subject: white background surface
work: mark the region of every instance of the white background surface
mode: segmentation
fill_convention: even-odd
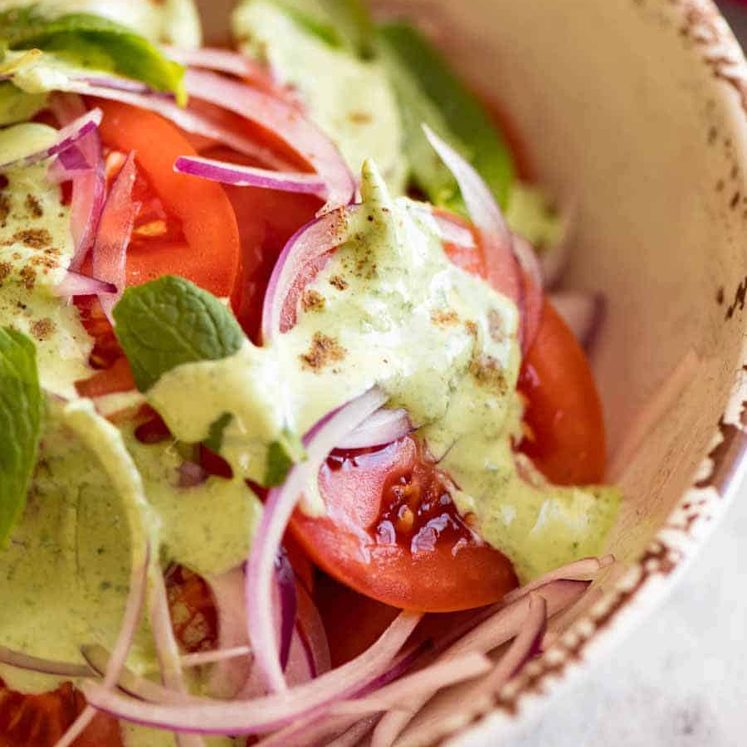
[[[747,744],[747,484],[687,574],[666,601],[580,683],[550,703],[540,722],[525,729],[523,735],[510,741],[505,747],[742,747]],[[722,2],[736,34],[747,44],[747,7]]]

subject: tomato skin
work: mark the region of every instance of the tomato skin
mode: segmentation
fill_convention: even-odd
[[[388,520],[383,520],[400,484],[400,477],[407,475],[414,494],[421,503],[436,505],[436,521],[459,522],[454,505],[438,503],[438,496],[432,493],[435,470],[426,460],[413,438],[408,437],[380,451],[356,457],[356,464],[333,471],[328,466],[321,471],[320,486],[327,509],[327,516],[311,518],[298,509],[291,520],[291,532],[310,558],[325,572],[358,592],[393,607],[418,611],[445,612],[483,606],[499,600],[518,583],[510,563],[502,554],[478,540],[465,526],[453,533],[433,531],[435,539],[428,547],[418,547],[409,535],[388,537],[394,530]]]
[[[560,485],[587,484],[600,483],[604,477],[606,453],[605,431],[601,402],[587,357],[572,332],[549,302],[545,301],[541,323],[535,343],[529,351],[520,377],[519,388],[527,399],[525,421],[531,432],[531,436],[523,440],[521,448],[549,480]]]
[[[85,707],[85,698],[69,683],[64,683],[56,691],[40,694],[24,694],[10,690],[0,678],[0,747],[53,747],[75,720]],[[73,743],[73,747],[122,747],[123,743],[118,722],[112,717],[100,712],[78,739]]]
[[[135,152],[138,169],[144,173],[166,209],[180,221],[185,243],[161,243],[154,239],[149,241],[142,247],[132,246],[127,258],[128,284],[140,284],[167,274],[181,275],[220,297],[230,297],[237,302],[241,272],[238,228],[232,207],[221,185],[174,172],[173,165],[178,156],[196,155],[196,151],[178,129],[160,116],[119,102],[96,100],[96,106],[102,109],[103,115],[100,131],[104,145],[124,153]]]

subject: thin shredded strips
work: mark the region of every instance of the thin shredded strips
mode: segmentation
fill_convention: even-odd
[[[425,747],[470,722],[473,717],[490,706],[495,695],[523,666],[527,661],[539,652],[547,621],[547,602],[542,596],[531,594],[528,599],[528,609],[518,634],[493,671],[465,689],[461,688],[446,692],[417,715],[410,727],[393,743],[398,747]],[[374,740],[373,744],[383,744]]]
[[[167,594],[163,575],[157,571],[153,576],[151,585],[152,601],[150,606],[151,614],[151,625],[161,672],[163,684],[169,689],[181,694],[188,694],[188,689],[184,680],[181,664],[179,649],[174,634],[172,622],[169,610]],[[198,735],[176,733],[177,747],[205,747],[205,741]]]
[[[325,417],[311,429],[304,439],[306,460],[294,466],[289,473],[283,486],[269,491],[258,530],[248,558],[246,578],[246,591],[247,609],[251,611],[248,630],[250,643],[255,655],[255,663],[269,688],[278,692],[287,688],[283,675],[275,633],[272,590],[275,563],[287,525],[305,489],[317,477],[322,465],[334,448],[386,402],[388,396],[374,388]]]

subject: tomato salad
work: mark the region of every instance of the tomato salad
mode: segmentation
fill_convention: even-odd
[[[600,318],[600,299],[592,293],[553,290],[567,258],[570,211],[537,187],[515,134],[459,80],[429,38],[409,22],[374,19],[357,0],[242,0],[233,12],[234,50],[200,46],[199,18],[190,2],[163,3],[124,3],[8,3],[0,14],[0,536],[0,745],[8,747],[277,744],[402,744],[438,741],[451,727],[442,714],[414,721],[441,689],[463,682],[465,713],[502,687],[544,645],[547,620],[572,605],[613,558],[602,553],[621,498],[604,480],[606,447],[602,407],[586,353]]]

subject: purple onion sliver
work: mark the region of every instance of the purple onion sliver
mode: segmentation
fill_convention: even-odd
[[[174,170],[181,173],[239,187],[252,187],[293,193],[312,194],[324,199],[327,193],[326,185],[317,175],[300,172],[282,172],[240,165],[201,157],[181,156],[175,161]]]
[[[98,295],[115,294],[117,291],[116,286],[111,283],[83,275],[68,269],[66,276],[62,282],[56,286],[55,291],[56,295],[63,297],[70,297],[90,295]]]
[[[62,677],[77,678],[91,677],[95,674],[88,665],[55,661],[33,656],[4,647],[0,646],[0,663],[19,669]]]
[[[549,296],[553,306],[573,332],[584,349],[588,350],[592,344],[603,319],[605,310],[605,299],[603,295],[598,293],[581,291],[558,291]]]
[[[363,449],[384,446],[403,438],[411,432],[413,428],[406,410],[402,409],[387,409],[383,408],[375,413],[344,439],[336,448],[346,450]]]
[[[285,552],[282,548],[275,559],[275,579],[277,587],[280,606],[280,645],[279,652],[281,668],[284,672],[288,663],[292,638],[296,625],[298,601],[296,594],[295,575]]]
[[[102,113],[100,109],[93,109],[64,127],[58,131],[56,142],[47,148],[24,157],[0,164],[0,171],[32,165],[62,152],[73,145],[91,132],[97,130],[102,118]]]

